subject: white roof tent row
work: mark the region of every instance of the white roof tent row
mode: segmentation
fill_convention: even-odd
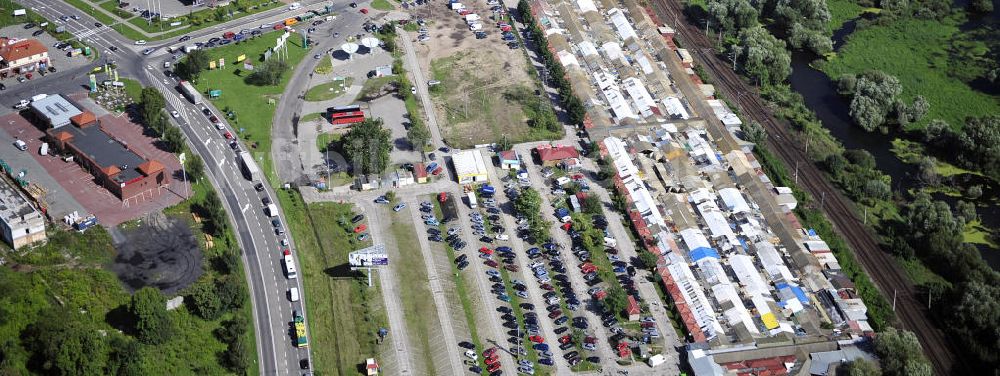
[[[577,44],[577,46],[581,54],[585,57],[593,56],[600,54],[594,44],[590,41],[584,41]]]
[[[753,258],[747,255],[735,254],[728,257],[729,264],[740,283],[744,288],[748,296],[758,296],[771,299],[771,294],[767,284],[761,277],[759,272],[754,264]]]
[[[619,36],[624,42],[631,38],[638,38],[629,20],[622,10],[618,8],[612,8],[608,13],[610,20]]]
[[[704,292],[702,287],[695,278],[689,266],[684,263],[674,263],[667,266],[667,268],[688,305],[695,318],[700,328],[704,331],[707,338],[711,339],[724,330],[718,322],[714,310]]]
[[[759,258],[765,270],[770,276],[772,280],[778,280],[791,281],[795,279],[784,262],[774,245],[766,241],[761,241],[754,244]]]
[[[639,111],[645,118],[653,115],[652,109],[657,108],[656,102],[655,102],[643,83],[637,77],[630,77],[623,80],[623,84],[626,91],[633,101]]]
[[[678,117],[681,119],[689,119],[690,115],[679,98],[671,96],[664,98],[661,102],[663,103],[667,110],[668,115]]]
[[[742,194],[739,189],[730,187],[721,189],[718,192],[722,199],[728,210],[734,213],[750,213],[751,211],[749,205]]]
[[[614,137],[609,137],[604,140],[605,145],[614,164],[617,172],[634,203],[636,207],[646,222],[652,225],[665,226],[666,223],[659,211],[653,198],[650,194],[644,183],[638,175],[638,169],[631,160],[628,153],[626,144],[621,139]]]
[[[577,6],[580,10],[580,14],[586,13],[592,11],[598,11],[598,10],[593,0],[576,0],[575,2]]]

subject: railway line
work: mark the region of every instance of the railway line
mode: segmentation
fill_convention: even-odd
[[[840,235],[844,237],[864,270],[873,280],[884,296],[895,300],[896,316],[904,328],[913,331],[920,340],[924,352],[938,374],[963,373],[963,363],[957,361],[953,346],[941,329],[932,324],[930,314],[923,303],[918,301],[917,290],[896,263],[894,258],[882,250],[873,233],[858,217],[852,202],[839,191],[813,163],[802,163],[797,171],[803,179],[798,179],[800,186],[814,197],[824,196],[822,209]],[[765,145],[777,154],[786,165],[792,165],[799,161],[810,161],[800,138],[789,129],[789,125],[773,116],[755,88],[743,81],[732,69],[730,64],[723,61],[713,53],[713,42],[695,26],[682,21],[683,15],[683,6],[679,0],[653,0],[653,7],[662,19],[677,20],[675,39],[679,39],[715,81],[716,89],[727,97],[733,100],[743,114],[765,126],[769,135]]]

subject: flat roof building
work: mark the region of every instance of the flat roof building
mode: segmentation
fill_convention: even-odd
[[[44,241],[48,238],[45,231],[45,219],[43,215],[8,177],[2,177],[0,184],[0,225],[4,241],[15,249],[37,242]]]
[[[131,198],[151,189],[156,189],[168,183],[169,173],[163,164],[156,160],[146,159],[126,144],[105,131],[94,114],[87,111],[81,111],[60,95],[56,94],[35,102],[39,104],[41,111],[53,116],[47,117],[47,123],[52,126],[46,133],[56,148],[72,155],[82,167],[95,176],[98,183],[123,200]],[[58,108],[59,115],[48,111],[53,108]]]
[[[488,180],[488,168],[481,152],[477,149],[473,149],[456,153],[452,156],[452,162],[454,166],[458,182],[461,184],[467,184],[485,182]]]
[[[73,117],[82,114],[82,111],[76,106],[60,95],[50,95],[42,99],[33,101],[30,105],[31,110],[49,127],[54,128],[59,128],[70,124]]]

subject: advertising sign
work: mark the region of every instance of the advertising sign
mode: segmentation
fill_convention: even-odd
[[[383,245],[379,244],[368,248],[349,253],[348,258],[349,265],[353,268],[384,266],[388,265],[388,256]]]
[[[245,54],[241,54],[236,58],[236,62],[241,62],[245,60],[246,59],[246,55]]]

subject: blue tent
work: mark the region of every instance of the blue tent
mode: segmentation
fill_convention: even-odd
[[[706,247],[700,247],[691,251],[690,254],[692,260],[696,262],[701,259],[707,257],[713,257],[719,260],[720,256],[714,249]]]

